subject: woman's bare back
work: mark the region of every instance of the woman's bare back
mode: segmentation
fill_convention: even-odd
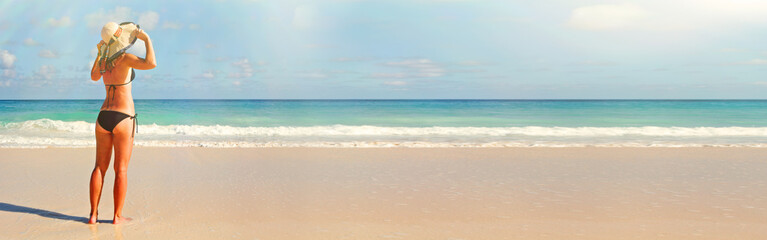
[[[126,53],[118,59],[114,68],[110,71],[104,72],[102,76],[105,86],[106,96],[100,110],[109,110],[122,112],[131,115],[135,115],[134,102],[132,96],[132,84],[124,84],[131,81],[131,78],[136,76],[130,76],[135,73],[125,60],[132,57],[137,58],[136,56],[128,53]]]

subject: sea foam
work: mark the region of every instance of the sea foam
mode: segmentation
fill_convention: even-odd
[[[512,127],[395,127],[362,125],[358,126],[342,125],[313,126],[243,127],[220,125],[167,125],[145,124],[139,126],[139,132],[136,136],[136,144],[142,146],[178,146],[223,147],[438,147],[514,147],[561,146],[703,146],[739,146],[760,147],[767,144],[767,127],[663,127],[651,126],[629,127],[550,127],[534,126]],[[83,121],[65,121],[45,119],[39,119],[20,122],[0,123],[0,147],[85,147],[96,145],[93,135],[95,124]]]
[[[419,136],[437,135],[452,136],[511,136],[515,135],[528,136],[583,136],[587,137],[636,135],[641,136],[709,137],[722,136],[756,136],[767,137],[767,127],[659,127],[653,126],[631,127],[544,127],[536,126],[514,127],[393,127],[363,125],[359,126],[339,125],[317,126],[244,127],[238,127],[222,125],[205,126],[201,125],[162,125],[151,124],[138,126],[143,134],[158,135],[220,136],[376,136],[380,135]],[[93,133],[95,124],[83,121],[65,121],[45,119],[39,119],[20,122],[16,122],[0,124],[2,130],[63,132],[80,133]]]

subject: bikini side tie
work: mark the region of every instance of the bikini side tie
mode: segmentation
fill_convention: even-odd
[[[129,116],[133,121],[133,128],[134,130],[132,132],[132,138],[134,137],[136,132],[138,132],[138,130],[137,125],[138,127],[137,120],[137,114],[132,115],[134,116]]]

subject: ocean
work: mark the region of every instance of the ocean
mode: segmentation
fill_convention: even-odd
[[[583,146],[616,147],[628,146],[637,147],[729,146],[736,147],[767,147],[767,100],[135,100],[139,125],[134,144],[141,146],[257,147],[291,147],[295,146],[318,147],[578,147]],[[0,147],[12,148],[59,147],[95,147],[94,124],[103,100],[0,100]]]

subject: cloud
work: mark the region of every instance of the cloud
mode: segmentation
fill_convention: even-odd
[[[294,9],[294,12],[292,24],[297,28],[303,29],[312,27],[316,24],[317,20],[317,13],[316,8],[310,5],[300,5]]]
[[[157,24],[159,20],[159,14],[156,12],[152,11],[148,11],[140,14],[137,22],[143,30],[144,29],[149,30],[153,30]]]
[[[694,14],[694,19],[688,19],[694,21],[693,24],[702,24],[703,28],[707,22],[734,23],[767,23],[767,21],[764,17],[767,13],[767,2],[763,1],[740,1],[718,0],[686,0],[684,5],[680,5],[680,7],[687,7],[692,11],[688,15]]]
[[[237,61],[233,62],[231,66],[237,67],[239,71],[228,74],[229,79],[230,78],[248,78],[253,76],[253,74],[254,70],[253,70],[252,66],[247,58]]]
[[[69,27],[72,25],[72,21],[69,16],[64,16],[57,20],[58,19],[53,18],[49,18],[47,24],[48,22],[48,26],[53,27]]]
[[[394,86],[404,86],[408,84],[407,82],[403,81],[388,81],[384,82],[385,85]]]
[[[2,75],[3,79],[12,79],[16,77],[17,75],[15,70],[13,69],[4,69]]]
[[[14,67],[14,64],[16,60],[16,56],[10,53],[6,50],[0,50],[0,68],[5,69],[10,69]]]
[[[601,4],[599,5],[595,5],[577,8],[573,10],[569,20],[568,25],[576,29],[597,31],[602,30],[611,30],[624,28],[634,26],[645,17],[647,16],[647,12],[642,7],[631,4]]]
[[[375,78],[395,78],[399,79],[400,78],[404,78],[408,77],[408,75],[404,73],[374,73],[370,75]]]
[[[486,65],[485,63],[478,61],[470,60],[466,60],[468,61],[462,61],[458,63],[459,65],[468,66],[479,66]]]
[[[38,54],[39,57],[48,58],[58,58],[58,54],[56,52],[46,49],[42,49]]]
[[[11,81],[9,80],[5,80],[7,81],[0,81],[0,87],[7,87],[11,86]]]
[[[162,26],[162,29],[172,29],[177,30],[182,28],[181,24],[173,22],[167,21],[165,21]]]
[[[114,10],[110,11],[106,11],[103,9],[101,9],[96,12],[88,14],[84,17],[87,27],[94,29],[100,30],[107,22],[116,22],[133,21],[133,15],[130,8],[126,7],[117,6]]]
[[[206,72],[205,72],[198,76],[200,78],[208,79],[212,79],[216,78],[216,74],[211,70],[210,70]]]
[[[440,77],[445,74],[446,70],[434,62],[428,59],[406,59],[406,60],[394,62],[387,62],[383,65],[394,67],[404,68],[405,70],[403,78],[406,77]]]
[[[38,70],[34,72],[34,79],[42,79],[49,80],[53,78],[58,72],[52,65],[42,65]]]
[[[372,58],[368,57],[339,57],[341,58],[337,58],[333,59],[333,61],[338,62],[361,62],[366,61],[373,60]]]
[[[587,60],[585,61],[575,62],[574,65],[583,66],[613,66],[618,64],[616,62],[608,61],[601,61]]]
[[[197,24],[191,24],[187,27],[191,30],[197,30],[201,27]]]
[[[28,38],[24,40],[23,43],[26,46],[39,46],[40,44],[36,41],[30,38]]]
[[[677,0],[673,1],[661,0],[644,0],[629,4],[601,4],[578,7],[573,10],[566,24],[575,29],[593,31],[626,30],[671,31],[709,30],[720,28],[729,28],[733,26],[753,24],[759,25],[767,24],[767,1],[696,0]]]
[[[138,15],[134,14],[131,8],[118,6],[112,10],[108,11],[101,9],[95,12],[88,14],[84,17],[87,27],[93,30],[99,30],[108,22],[135,22],[139,24],[142,29],[153,30],[159,21],[159,13],[152,11],[139,12]]]
[[[767,65],[767,60],[763,59],[751,59],[751,60],[740,62],[735,63],[735,65]]]
[[[319,79],[324,78],[328,78],[328,74],[321,72],[301,72],[303,73],[298,73],[296,76],[300,78],[315,78]]]
[[[742,52],[746,52],[746,50],[745,49],[735,48],[724,48],[720,49],[720,52],[729,53],[735,53]]]

